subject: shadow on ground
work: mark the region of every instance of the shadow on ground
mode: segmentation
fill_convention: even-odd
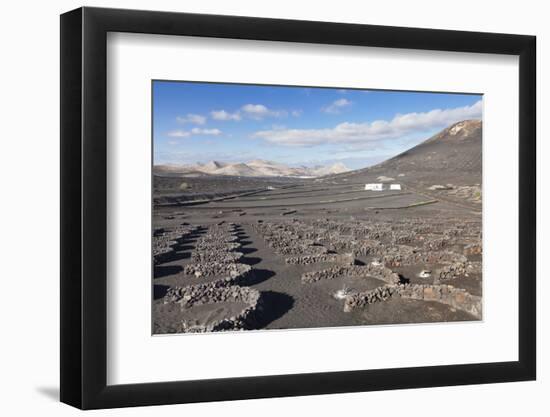
[[[259,328],[264,328],[272,322],[283,316],[286,313],[294,306],[294,298],[288,294],[272,291],[261,291],[262,309],[258,322]]]
[[[160,278],[171,275],[176,274],[177,274],[183,271],[183,267],[179,265],[156,265],[154,268],[154,278]]]
[[[164,297],[169,289],[170,287],[166,285],[155,284],[154,287],[154,299],[156,300]]]

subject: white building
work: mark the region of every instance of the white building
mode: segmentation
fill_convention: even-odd
[[[384,190],[383,189],[383,184],[381,183],[369,183],[365,185],[365,190],[380,191]]]
[[[390,186],[390,190],[401,190],[401,185],[399,184],[391,184]]]

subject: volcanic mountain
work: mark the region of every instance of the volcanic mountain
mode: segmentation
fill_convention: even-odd
[[[465,120],[452,125],[416,146],[394,157],[374,166],[328,177],[335,180],[370,182],[386,182],[391,181],[414,185],[433,185],[440,184],[467,185],[482,184],[482,122],[478,120]]]
[[[326,175],[337,174],[349,171],[347,167],[342,163],[338,163],[328,166],[319,165],[314,167],[299,166],[301,167],[292,167],[279,163],[257,159],[244,163],[229,163],[216,161],[212,161],[203,164],[185,165],[154,165],[154,174],[161,176],[206,176],[210,175],[221,176],[262,177],[284,177],[307,178],[318,177]]]

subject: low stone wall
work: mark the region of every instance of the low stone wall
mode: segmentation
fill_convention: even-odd
[[[172,246],[178,242],[173,242],[167,242],[165,246],[158,245],[153,247],[153,257],[154,265],[158,265],[168,261],[173,258],[175,254],[175,250]]]
[[[454,263],[464,263],[468,260],[464,255],[458,254],[454,252],[448,251],[430,252],[432,251],[410,251],[404,254],[400,253],[387,254],[382,257],[382,262],[389,267],[397,267],[405,265],[419,264],[431,264]]]
[[[198,239],[191,257],[192,262],[197,264],[206,263],[233,263],[239,261],[244,254],[234,251],[242,246],[238,241],[237,230],[234,224],[230,223],[231,224],[215,225],[210,227],[207,233]]]
[[[392,243],[397,244],[410,244],[414,242],[418,239],[418,235],[416,233],[412,232],[393,232],[392,235],[391,239]]]
[[[218,275],[229,277],[225,280],[230,280],[233,282],[237,282],[238,280],[246,278],[252,269],[249,265],[238,263],[230,263],[210,262],[208,263],[196,263],[185,265],[183,272],[187,275],[195,275],[196,277],[207,276],[213,276]]]
[[[440,251],[452,245],[453,244],[453,240],[449,238],[445,237],[441,237],[437,238],[427,239],[424,242],[423,248],[424,250],[435,251]]]
[[[341,265],[355,265],[355,258],[353,254],[321,254],[319,255],[310,255],[294,257],[289,257],[285,258],[286,264],[294,264],[307,265],[317,263],[335,263]]]
[[[282,255],[300,256],[301,255],[320,255],[325,254],[328,252],[327,248],[323,246],[303,243],[292,241],[283,243],[279,246],[274,247],[279,254]]]
[[[465,290],[448,285],[424,285],[417,284],[401,286],[398,293],[401,297],[415,300],[434,301],[449,305],[454,308],[471,314],[478,319],[482,318],[482,297],[472,295]]]
[[[212,250],[210,251],[219,250],[230,251],[241,248],[241,244],[238,242],[211,241],[198,241],[195,245],[195,251],[207,251]]]
[[[349,295],[345,298],[344,307],[344,312],[349,312],[357,308],[362,308],[370,304],[377,302],[385,301],[394,296],[399,290],[399,285],[388,285],[386,286],[381,286],[369,291],[362,292]]]
[[[318,271],[314,271],[303,273],[301,279],[303,283],[311,283],[325,279],[337,279],[347,277],[365,277],[370,276],[381,280],[389,284],[396,284],[400,282],[399,274],[393,272],[392,270],[381,265],[377,266],[370,264],[364,266],[360,265],[344,266],[337,266]]]
[[[373,255],[381,257],[385,257],[388,259],[397,259],[404,258],[410,256],[414,254],[416,250],[412,247],[407,245],[399,245],[376,243],[378,244],[371,244],[371,241],[368,241],[367,245],[363,247],[365,251],[358,250],[354,250],[354,252],[357,256],[362,255]]]
[[[195,263],[211,263],[209,262],[218,263],[234,263],[239,261],[244,255],[240,252],[233,252],[220,250],[218,251],[198,252],[194,252],[191,260]]]
[[[329,249],[337,252],[348,251],[352,252],[357,256],[365,256],[377,253],[380,246],[380,243],[374,240],[364,239],[357,240],[350,236],[341,236],[333,234],[317,241]]]
[[[352,252],[356,256],[366,256],[373,255],[380,256],[394,254],[396,256],[401,253],[409,254],[413,252],[413,248],[405,245],[385,245],[375,240],[369,239],[353,240],[350,238],[342,239],[344,238],[334,238],[333,241],[322,239],[321,243],[331,250],[338,251],[338,252],[346,250]]]
[[[161,263],[169,261],[175,253],[173,246],[177,244],[187,236],[194,232],[198,228],[188,225],[181,225],[171,230],[161,229],[156,230],[153,236],[152,248],[154,265],[157,265]]]
[[[352,235],[356,239],[369,239],[376,240],[390,238],[391,236],[391,228],[389,224],[380,224],[380,222],[360,221],[362,222],[342,222],[326,219],[321,219],[313,222],[314,226],[317,228],[322,228],[327,231],[337,233],[341,235]]]
[[[260,292],[249,287],[231,286],[225,286],[219,282],[203,284],[185,287],[177,287],[169,289],[164,298],[164,303],[180,303],[182,308],[190,308],[197,305],[212,304],[224,302],[243,302],[248,306],[237,315],[212,322],[204,326],[192,325],[194,326],[183,330],[189,332],[206,332],[241,329],[252,329],[256,328],[257,319],[256,315],[261,303],[261,299]]]
[[[481,262],[457,262],[445,266],[436,271],[435,280],[444,281],[451,280],[456,278],[460,276],[467,276],[471,273],[481,273],[482,266]]]
[[[466,274],[466,263],[460,262],[444,266],[443,268],[437,270],[434,278],[434,282],[450,280],[462,275]]]
[[[363,240],[383,241],[391,245],[407,244],[414,245],[419,244],[424,240],[426,249],[438,250],[450,245],[457,238],[467,238],[480,239],[481,227],[479,222],[464,222],[461,218],[448,221],[439,221],[432,219],[428,222],[424,219],[410,219],[401,221],[395,220],[384,223],[366,220],[360,221],[343,222],[329,219],[318,219],[311,222],[294,219],[292,221],[272,222],[260,222],[253,227],[268,240],[277,238],[302,239],[311,239],[335,251],[350,251],[357,241],[360,246]]]
[[[479,225],[463,224],[456,224],[455,227],[445,230],[444,234],[448,237],[454,237],[473,236],[481,234],[481,229]]]
[[[356,308],[361,308],[373,303],[378,302],[385,301],[392,297],[398,296],[407,299],[427,301],[433,301],[448,305],[458,310],[464,311],[479,319],[482,319],[482,301],[481,297],[472,295],[465,290],[448,285],[442,285],[400,284],[398,285],[390,285],[378,287],[376,289],[347,296],[344,303],[344,311],[349,312]]]
[[[374,244],[370,243],[373,241],[368,241],[366,242],[361,242],[354,248],[352,250],[355,256],[360,256],[379,255],[381,251],[381,245],[379,244]]]
[[[287,225],[279,226],[262,223],[261,226],[256,225],[256,230],[263,238],[268,246],[272,248],[277,254],[285,256],[301,256],[326,254],[329,250],[318,243],[315,239],[309,238],[301,234],[297,233]],[[312,236],[312,233],[307,234]]]

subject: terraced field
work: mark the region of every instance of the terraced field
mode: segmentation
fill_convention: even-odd
[[[374,167],[315,179],[216,177],[156,179],[153,217],[153,250],[154,276],[152,281],[154,334],[169,333],[300,328],[482,320],[481,127],[480,121],[460,122],[413,149]],[[399,183],[402,190],[365,191],[365,182]]]
[[[355,190],[355,186],[333,187],[337,190],[347,190],[354,199],[327,201],[333,195],[330,188],[313,187],[296,189],[291,193],[280,190],[267,190],[258,197],[240,197],[197,205],[159,208],[155,214],[156,242],[172,242],[171,252],[155,256],[153,287],[154,333],[303,328],[421,322],[477,320],[481,318],[481,225],[479,220],[469,220],[471,210],[441,202],[419,205],[426,197],[408,191],[381,193]]]

